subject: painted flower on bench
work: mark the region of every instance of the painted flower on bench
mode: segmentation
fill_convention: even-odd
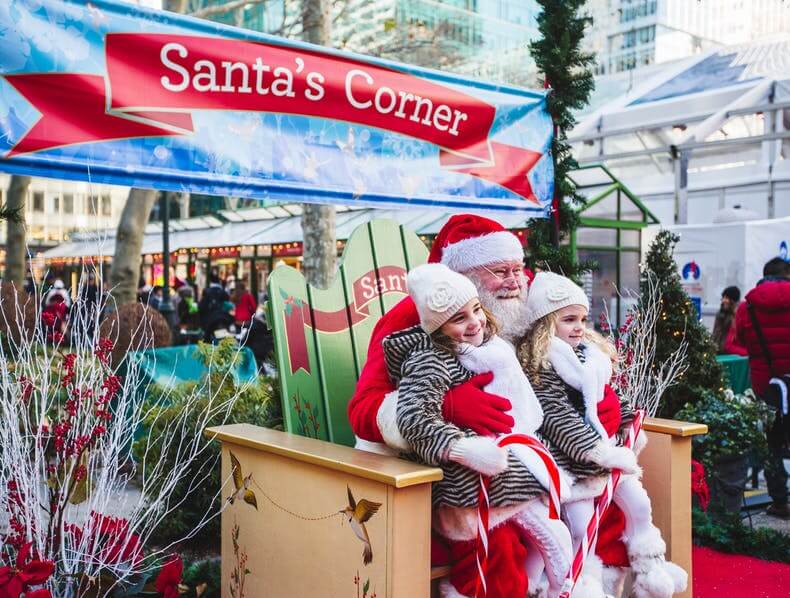
[[[372,562],[373,556],[371,544],[365,523],[379,510],[381,503],[370,501],[366,499],[362,499],[358,502],[355,501],[353,494],[347,485],[348,501],[348,505],[341,512],[347,520],[355,534],[364,544],[363,557],[363,562],[365,566]]]

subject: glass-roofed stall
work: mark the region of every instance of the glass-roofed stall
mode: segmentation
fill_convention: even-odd
[[[587,276],[585,283],[589,295],[592,299],[591,312],[592,321],[597,325],[603,313],[607,313],[611,323],[620,326],[625,319],[626,310],[635,302],[635,295],[639,290],[639,270],[641,235],[642,229],[651,224],[657,224],[658,220],[628,188],[624,183],[613,175],[609,169],[601,165],[582,166],[568,175],[588,201],[579,213],[579,227],[571,235],[570,242],[578,261],[593,260],[598,264],[598,268]]]

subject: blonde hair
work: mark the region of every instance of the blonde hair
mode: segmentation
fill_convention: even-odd
[[[518,356],[521,364],[527,374],[536,384],[540,384],[540,371],[549,367],[548,354],[552,337],[556,336],[557,312],[552,312],[536,321],[521,341],[518,347]],[[618,359],[616,348],[610,340],[591,328],[585,328],[583,342],[589,345],[594,345],[612,360],[612,365],[616,366]]]
[[[595,346],[611,359],[613,367],[617,365],[619,358],[616,347],[610,339],[604,336],[593,329],[587,328],[585,330],[583,339],[586,344]]]
[[[518,346],[518,358],[528,377],[536,383],[540,385],[540,371],[548,366],[547,356],[552,338],[556,335],[556,326],[557,316],[555,311],[535,321]]]
[[[460,354],[460,343],[441,332],[441,327],[429,335],[435,346],[454,355]],[[489,341],[488,340],[499,332],[499,325],[492,313],[485,308],[481,303],[481,308],[486,318],[486,323],[483,340],[483,344]]]

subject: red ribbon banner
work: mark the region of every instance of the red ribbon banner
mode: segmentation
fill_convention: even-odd
[[[107,76],[57,73],[5,75],[6,79],[42,113],[40,120],[19,140],[6,157],[74,144],[146,136],[185,135],[193,132],[191,110],[222,110],[285,113],[339,120],[391,131],[439,146],[441,166],[498,184],[537,204],[526,174],[540,159],[542,153],[491,141],[489,136],[497,108],[469,94],[414,75],[331,54],[255,42],[200,36],[161,34],[107,33],[105,46]]]

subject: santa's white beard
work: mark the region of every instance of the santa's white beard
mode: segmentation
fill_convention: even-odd
[[[476,284],[480,300],[483,306],[493,315],[500,327],[499,335],[513,345],[523,337],[527,330],[526,307],[527,291],[526,284],[522,289],[519,296],[512,297],[513,291],[502,291],[495,293],[483,288],[474,278],[470,277]]]

